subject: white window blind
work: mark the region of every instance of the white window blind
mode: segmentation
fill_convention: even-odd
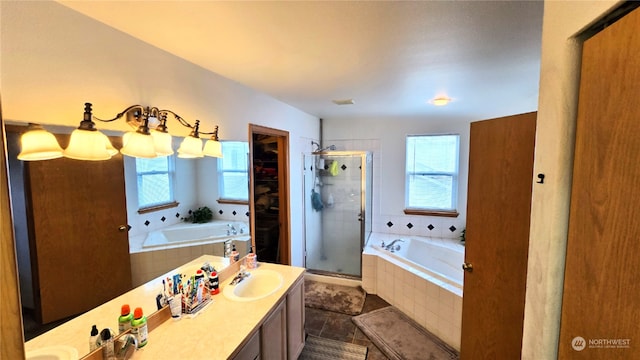
[[[218,172],[219,198],[225,200],[248,201],[249,174],[248,163],[248,142],[234,141],[221,141],[223,157],[218,159]]]
[[[459,150],[459,135],[453,134],[446,135],[407,135],[406,143],[405,209],[414,210],[456,211],[457,202]]]
[[[147,159],[145,158],[136,158],[136,171],[138,191],[138,205],[140,209],[167,204],[175,202],[173,185],[174,179],[174,156],[167,156]]]

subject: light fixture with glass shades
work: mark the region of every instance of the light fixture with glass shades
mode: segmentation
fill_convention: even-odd
[[[199,132],[200,121],[196,120],[194,125],[190,124],[176,113],[170,110],[161,110],[156,107],[147,107],[140,105],[131,105],[111,119],[101,119],[92,115],[92,103],[85,103],[83,119],[79,127],[72,132],[68,147],[63,150],[59,145],[54,135],[45,130],[41,125],[30,123],[26,131],[21,138],[22,149],[17,159],[26,161],[45,160],[65,157],[80,160],[96,161],[109,159],[119,152],[112,145],[107,136],[98,130],[94,121],[105,122],[111,122],[123,118],[136,130],[127,132],[123,136],[123,146],[120,151],[124,155],[140,158],[152,158],[174,154],[172,146],[172,138],[167,129],[167,116],[171,115],[183,126],[191,129],[190,135],[184,138],[177,151],[180,158],[222,157],[221,145],[218,138],[218,125],[213,132]],[[199,135],[212,135],[205,143],[204,147]]]

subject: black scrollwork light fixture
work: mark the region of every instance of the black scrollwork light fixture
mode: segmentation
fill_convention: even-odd
[[[191,129],[190,135],[184,138],[177,151],[180,158],[222,157],[221,145],[218,138],[218,126],[211,132],[200,132],[199,127],[200,121],[196,120],[193,126],[172,110],[162,110],[158,108],[139,105],[133,105],[128,107],[111,119],[101,119],[92,115],[92,103],[85,103],[83,118],[78,128],[72,132],[68,147],[63,150],[53,135],[37,124],[30,124],[27,130],[21,139],[22,150],[17,159],[29,161],[51,159],[65,157],[81,160],[106,160],[118,153],[107,137],[96,128],[94,120],[101,122],[112,122],[123,118],[136,130],[125,133],[123,137],[123,146],[120,152],[124,155],[141,158],[154,158],[160,156],[167,156],[174,153],[172,146],[172,138],[167,129],[167,116],[171,115],[183,126]],[[206,142],[203,147],[201,135],[212,135]]]

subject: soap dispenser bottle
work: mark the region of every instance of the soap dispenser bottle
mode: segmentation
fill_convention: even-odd
[[[92,352],[98,348],[99,332],[96,325],[93,325],[90,333],[89,344],[90,352]]]
[[[250,270],[252,269],[256,269],[257,267],[257,257],[255,253],[254,253],[252,248],[250,245],[249,253],[246,257],[245,264],[246,262],[246,268]]]
[[[239,260],[239,253],[236,249],[235,244],[232,244],[232,249],[230,257],[230,262],[233,263],[238,262]]]

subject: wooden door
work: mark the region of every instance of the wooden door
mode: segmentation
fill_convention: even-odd
[[[7,158],[7,147],[5,126],[0,105],[0,137],[1,141],[0,148],[0,280],[2,284],[0,291],[0,317],[2,324],[0,328],[0,359],[24,359],[25,355],[23,342],[22,319],[20,310],[21,306],[18,288],[19,288],[16,253],[13,229]]]
[[[461,359],[519,359],[521,352],[529,233],[536,118],[536,112],[471,123],[465,262],[472,265],[472,270],[465,272],[462,321]]]
[[[640,187],[640,168],[638,161],[640,154],[640,107],[638,103],[640,92],[640,9],[636,9],[584,42],[580,86],[566,263],[558,356],[562,359],[640,359],[640,285],[636,263],[640,248]]]
[[[131,289],[131,272],[128,241],[123,162],[121,154],[107,161],[81,161],[64,158],[25,163],[25,186],[27,197],[29,235],[34,282],[34,296],[37,315],[39,312],[43,324],[87,311]]]

